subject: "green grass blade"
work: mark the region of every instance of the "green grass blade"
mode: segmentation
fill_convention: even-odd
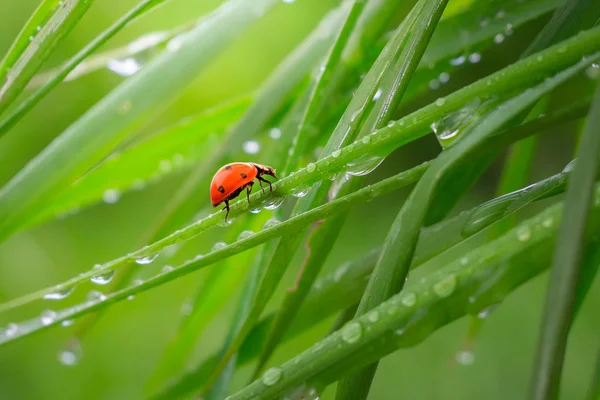
[[[16,39],[0,65],[0,82],[4,82],[0,88],[0,115],[6,110],[25,88],[27,84],[56,48],[83,16],[95,0],[70,0],[66,1],[50,0],[45,0],[38,7]]]
[[[542,96],[579,72],[589,64],[581,62],[511,100],[487,116],[463,139],[450,149],[441,153],[421,179],[400,211],[387,236],[380,256],[357,312],[358,316],[365,314],[403,288],[423,224],[437,186],[445,174],[467,158],[479,157],[474,151],[485,139],[525,109],[533,104]],[[357,384],[369,387],[376,368],[370,368],[363,377],[356,377]],[[355,386],[354,391],[350,390],[351,385],[344,385],[338,393],[342,396],[365,395],[368,391],[361,391]]]
[[[298,171],[294,175],[281,179],[274,187],[274,196],[284,196],[297,187],[310,185],[340,171],[344,171],[349,163],[366,154],[385,154],[428,133],[427,127],[442,115],[457,110],[477,96],[489,90],[497,92],[507,91],[542,80],[551,73],[579,60],[582,54],[589,54],[600,49],[600,28],[595,28],[547,50],[536,56],[527,58],[458,91],[446,98],[444,104],[432,104],[397,121],[365,138],[341,149],[339,154],[331,155]],[[81,280],[74,278],[61,284],[47,288],[0,305],[0,312],[40,299],[46,294],[60,291],[100,273],[104,273],[128,264],[139,258],[152,256],[170,245],[189,239],[217,225],[224,217],[224,211],[219,211],[156,242],[124,256],[106,263],[93,272],[88,272]],[[231,204],[231,217],[238,215],[248,209],[247,201],[243,200]],[[273,195],[258,192],[251,195],[250,202],[259,204]]]
[[[219,140],[230,123],[240,117],[250,104],[252,97],[244,97],[228,103],[216,106],[196,116],[187,118],[157,134],[134,144],[114,154],[101,164],[58,195],[26,223],[23,227],[28,227],[58,216],[70,214],[101,201],[110,202],[128,191],[143,189],[147,185],[161,180],[173,175],[187,171],[195,164],[208,156],[213,149],[217,147]]]
[[[0,121],[0,136],[5,133],[16,123],[47,94],[57,85],[65,79],[69,73],[75,69],[82,61],[122,29],[124,27],[135,19],[149,11],[166,0],[143,0],[126,14],[82,49],[57,71],[55,75],[49,80],[39,89],[25,100],[8,116],[4,119]],[[2,112],[0,99],[0,113]]]
[[[476,313],[490,305],[488,296],[497,289],[503,291],[505,296],[522,284],[541,273],[547,268],[557,228],[556,221],[561,219],[562,203],[549,208],[484,246],[479,247],[466,254],[467,265],[460,261],[462,257],[454,259],[441,258],[436,260],[431,274],[415,282],[409,282],[405,292],[394,296],[368,313],[346,324],[343,328],[276,368],[278,379],[272,379],[273,371],[232,395],[230,400],[241,400],[259,398],[266,400],[274,399],[301,385],[309,387],[324,387],[352,371],[370,364],[397,349],[412,346],[422,341],[441,327],[467,314]],[[596,190],[595,210],[590,221],[592,229],[586,237],[590,237],[599,230],[600,191]],[[486,293],[471,303],[469,298],[483,293],[482,288]]]
[[[592,376],[589,389],[586,400],[596,400],[600,399],[600,348],[598,354],[596,358],[596,363],[593,375]]]
[[[580,279],[583,240],[587,222],[587,215],[593,201],[593,189],[600,151],[600,137],[597,133],[597,127],[600,122],[600,89],[597,88],[584,131],[570,184],[567,190],[565,204],[565,217],[561,225],[554,253],[548,292],[544,314],[532,389],[532,399],[553,399],[558,398],[560,379],[568,334],[572,319],[577,289]]]
[[[199,72],[211,62],[217,54],[276,2],[275,0],[263,0],[252,2],[239,0],[219,9],[210,17],[187,34],[176,51],[163,53],[135,75],[126,80],[67,129],[0,190],[0,229],[3,239],[12,234],[27,217],[48,198],[64,189],[106,156],[148,118],[168,106]],[[203,41],[208,30],[213,40]]]

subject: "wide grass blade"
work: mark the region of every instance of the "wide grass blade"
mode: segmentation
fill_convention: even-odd
[[[579,148],[578,155],[567,191],[565,202],[565,216],[560,228],[554,253],[537,357],[533,372],[532,399],[554,399],[558,398],[562,368],[566,345],[574,309],[577,290],[580,280],[582,252],[586,227],[588,223],[587,217],[593,201],[593,190],[600,152],[600,136],[597,131],[600,121],[600,87],[598,87],[594,97]]]
[[[7,131],[16,123],[47,94],[57,85],[61,82],[87,57],[132,21],[166,0],[143,0],[135,7],[116,22],[87,45],[58,70],[54,76],[49,80],[39,89],[25,100],[8,116],[0,121],[0,136]],[[1,95],[0,97],[0,106],[1,108]],[[83,1],[84,4],[89,2]],[[2,109],[0,108],[0,114]]]
[[[409,282],[404,293],[397,294],[368,313],[350,322],[339,330],[283,364],[268,371],[261,378],[231,396],[230,400],[255,399],[274,399],[302,385],[309,387],[324,387],[350,372],[368,365],[399,348],[409,347],[421,342],[441,327],[467,314],[476,313],[496,302],[499,290],[504,298],[514,289],[541,273],[547,268],[563,206],[558,204],[523,222],[514,229],[484,246],[479,247],[455,259],[440,257],[431,261],[432,273],[415,282]],[[588,240],[599,228],[600,191],[596,190],[594,212],[590,220],[591,231],[585,236]]]
[[[62,41],[83,16],[95,0],[44,0],[36,10],[18,36],[0,64],[0,109],[0,115],[4,112],[20,94],[34,75]]]
[[[276,0],[262,0],[251,2],[237,0],[222,7],[187,34],[181,41],[179,48],[162,54],[135,75],[126,80],[67,129],[0,190],[0,240],[4,239],[15,231],[25,219],[37,212],[46,200],[64,189],[109,154],[151,116],[168,106],[203,68],[250,24],[262,16],[265,10],[275,4]],[[209,32],[212,40],[208,41],[202,40]]]

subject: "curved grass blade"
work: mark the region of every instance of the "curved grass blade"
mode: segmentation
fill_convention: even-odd
[[[592,377],[589,390],[587,395],[586,400],[596,400],[600,399],[600,348],[598,354],[596,358],[596,363],[594,373]]]
[[[136,143],[113,155],[58,195],[43,209],[23,226],[29,227],[57,216],[69,214],[101,201],[106,201],[129,191],[143,189],[147,184],[156,182],[170,175],[186,171],[207,156],[218,145],[218,140],[230,123],[240,117],[251,102],[251,97],[244,97],[210,109],[196,116],[189,117],[155,135]]]
[[[565,67],[565,63],[579,61],[582,54],[589,54],[600,49],[600,28],[595,28],[543,52],[535,57],[525,59],[462,89],[448,96],[442,105],[434,103],[395,122],[371,134],[368,140],[363,139],[345,147],[337,154],[328,156],[298,171],[293,175],[282,179],[275,184],[273,194],[253,193],[250,198],[252,203],[259,203],[272,196],[282,196],[291,192],[294,188],[311,185],[335,173],[345,170],[350,162],[365,154],[387,154],[397,148],[428,133],[427,128],[434,120],[444,114],[458,109],[475,97],[488,90],[499,92],[506,91],[537,82],[546,77],[553,71]],[[217,225],[224,217],[224,211],[219,211],[180,230],[152,244],[102,265],[99,268],[67,281],[10,301],[0,305],[1,312],[41,299],[47,294],[64,290],[93,276],[119,268],[139,258],[152,256],[168,246],[191,238]],[[231,217],[236,216],[247,210],[248,206],[246,199],[231,204]],[[521,132],[519,138],[525,137]]]
[[[0,65],[0,115],[5,111],[25,88],[27,84],[42,65],[83,16],[95,0],[44,0],[36,10],[16,39]]]
[[[489,305],[490,298],[480,297],[474,305],[468,298],[477,294],[482,287],[488,295],[495,295],[494,290],[499,289],[506,295],[547,268],[557,228],[556,221],[561,220],[562,203],[550,207],[531,219],[524,221],[514,229],[484,246],[479,247],[466,254],[469,263],[463,264],[459,257],[453,260],[442,257],[436,260],[431,274],[416,282],[409,282],[405,292],[397,294],[368,313],[351,321],[342,328],[293,358],[272,370],[269,374],[247,386],[231,396],[229,400],[241,400],[259,398],[266,400],[275,399],[302,385],[309,387],[323,387],[349,373],[365,366],[400,348],[413,346],[421,342],[441,327],[469,313],[477,313]],[[590,223],[593,228],[585,238],[590,237],[600,229],[600,191],[596,190],[594,211]],[[529,233],[525,241],[523,232]],[[275,380],[270,378],[274,375],[279,377]]]
[[[565,202],[565,218],[561,224],[554,253],[538,350],[535,367],[533,374],[532,399],[557,399],[561,374],[567,339],[573,316],[577,289],[580,284],[581,263],[588,212],[593,201],[594,185],[600,154],[600,136],[597,132],[597,128],[600,123],[600,85],[594,97],[579,148],[577,162],[574,167],[570,184],[567,190]]]
[[[357,312],[357,316],[363,315],[403,289],[418,240],[420,231],[438,185],[444,176],[468,157],[473,158],[477,149],[486,138],[502,127],[525,109],[531,106],[541,97],[581,71],[589,62],[580,62],[573,66],[509,101],[487,116],[467,135],[453,147],[441,153],[418,183],[399,213],[391,227],[376,266]],[[344,385],[338,391],[340,398],[349,398],[355,395],[365,397],[376,369],[375,365],[364,371],[364,376],[358,376],[353,379],[360,386]],[[597,53],[593,59],[600,57]],[[360,390],[366,386],[367,390]],[[348,390],[352,387],[354,391]]]
[[[135,19],[149,11],[166,0],[142,0],[139,4],[122,17],[110,27],[93,40],[61,67],[59,71],[39,89],[25,100],[8,116],[0,121],[0,136],[11,128],[16,123],[48,93],[57,85],[87,57],[118,32],[124,27]],[[0,94],[0,113],[2,112],[1,103],[2,105],[1,96]]]
[[[0,241],[16,231],[22,222],[39,209],[47,198],[63,190],[106,156],[148,118],[170,104],[175,98],[202,69],[208,65],[221,50],[241,33],[248,26],[263,15],[264,11],[274,4],[276,0],[262,0],[251,2],[236,0],[219,9],[188,33],[175,51],[163,53],[135,75],[126,80],[67,129],[0,190]],[[202,40],[207,31],[211,32],[212,41]]]

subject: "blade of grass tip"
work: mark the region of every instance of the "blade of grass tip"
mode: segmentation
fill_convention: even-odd
[[[8,108],[24,89],[34,75],[62,41],[83,16],[95,0],[45,0],[40,4],[15,41],[0,65],[0,115]]]
[[[592,374],[590,385],[586,399],[587,400],[596,400],[600,399],[600,347],[596,357],[596,363],[593,375]]]
[[[525,59],[468,86],[446,97],[444,103],[438,102],[431,104],[372,134],[369,141],[359,140],[340,150],[339,155],[326,157],[314,163],[314,168],[307,166],[289,177],[283,178],[274,185],[274,194],[280,196],[287,195],[295,187],[314,184],[332,174],[345,170],[348,163],[365,154],[388,154],[396,148],[420,137],[428,133],[427,127],[442,115],[457,110],[484,91],[502,92],[533,84],[581,59],[581,54],[591,54],[600,48],[600,28],[594,28],[576,35],[576,37],[542,52],[536,56]],[[43,299],[45,295],[65,290],[80,283],[88,281],[91,277],[117,269],[140,258],[153,256],[167,247],[194,237],[220,223],[225,215],[225,211],[218,211],[164,238],[145,247],[103,264],[96,268],[63,282],[20,297],[0,305],[0,313]],[[239,215],[248,209],[248,202],[239,200],[231,205],[231,217]],[[330,210],[327,206],[304,214],[303,218],[317,218],[307,223],[315,222],[325,215],[323,209]],[[271,197],[270,193],[259,192],[251,194],[251,202],[259,202]],[[337,202],[334,205],[344,205],[345,201]],[[180,275],[174,274],[168,277],[173,278]],[[297,218],[293,223],[299,223]]]
[[[152,61],[136,74],[126,80],[100,101],[58,137],[0,190],[0,239],[4,239],[14,232],[25,218],[54,194],[61,191],[109,154],[147,119],[169,105],[201,70],[213,61],[216,55],[222,50],[248,26],[263,15],[265,11],[275,4],[277,0],[261,0],[252,2],[233,0],[218,9],[200,24],[184,36],[178,48],[165,52]],[[207,36],[210,32],[211,41],[201,40]]]
[[[533,399],[558,399],[560,380],[567,339],[572,318],[581,269],[582,246],[587,217],[593,199],[592,194],[600,151],[600,137],[597,133],[597,128],[600,123],[600,87],[598,87],[592,103],[578,152],[578,156],[570,183],[567,189],[565,204],[565,217],[561,224],[554,253],[537,355],[531,394]]]
[[[435,21],[428,20],[421,23],[414,17],[425,7],[423,1],[412,10],[398,30],[397,37],[407,36],[411,26],[424,27],[413,31],[413,36],[406,40],[393,67],[382,79],[381,85],[378,90],[385,94],[369,114],[368,121],[361,127],[361,132],[371,132],[388,122],[391,114],[395,109],[408,85],[411,74],[416,67],[426,47],[427,40],[422,41],[423,36],[428,40],[435,27]],[[341,230],[348,213],[343,213],[325,222],[315,230],[315,236],[310,245],[311,251],[303,266],[296,286],[286,296],[281,314],[273,325],[263,353],[253,376],[257,376],[283,336],[290,320],[294,317],[320,270]],[[350,182],[346,182],[340,190],[344,194],[353,192],[361,186],[363,179],[351,178]],[[439,17],[443,9],[442,5],[437,14],[433,12],[425,15],[434,15],[431,19],[435,20],[435,16]],[[320,201],[321,197],[317,194],[314,201]],[[327,242],[327,246],[322,245]]]
[[[423,268],[433,271],[422,279],[409,282],[406,292],[398,294],[366,314],[346,324],[343,328],[276,368],[269,374],[231,395],[230,400],[246,400],[259,398],[265,400],[276,399],[302,385],[306,387],[324,387],[356,369],[364,367],[400,348],[412,347],[420,343],[443,326],[467,314],[480,311],[484,303],[472,304],[468,299],[484,290],[487,294],[500,290],[507,296],[518,287],[546,270],[556,236],[557,225],[554,221],[560,221],[564,206],[560,203],[549,207],[501,237],[452,259],[441,257]],[[591,231],[586,233],[586,239],[597,233],[600,225],[600,190],[597,189]],[[470,262],[464,264],[461,260],[465,254]],[[523,232],[528,232],[528,238],[524,240]]]
[[[9,115],[0,121],[0,137],[4,134],[56,86],[87,57],[105,43],[123,28],[134,20],[152,9],[167,0],[144,0],[122,17],[110,27],[99,35],[74,56],[57,71],[55,75],[40,88],[26,99]]]
[[[445,173],[474,152],[485,139],[525,109],[535,103],[539,98],[583,69],[589,63],[581,62],[509,101],[487,116],[467,135],[453,147],[441,153],[417,184],[398,214],[387,236],[380,256],[358,309],[359,315],[363,315],[396,293],[400,292],[403,288],[418,240],[420,231],[437,185]],[[362,376],[356,376],[354,381],[369,388],[376,368],[371,368]],[[349,398],[354,395],[348,391],[351,385],[338,385],[338,392]],[[356,389],[358,395],[366,395],[369,389],[363,390],[357,384]]]

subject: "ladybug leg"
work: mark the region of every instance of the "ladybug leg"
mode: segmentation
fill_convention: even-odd
[[[226,209],[227,211],[225,219],[225,221],[227,221],[228,215],[230,211],[229,204],[229,200],[225,200],[224,203],[225,201],[225,206],[224,210]]]
[[[262,187],[262,183],[260,182],[264,182],[269,184],[270,190],[272,193],[272,183],[269,181],[261,177],[256,176],[258,177],[257,178],[261,184],[261,189]]]
[[[250,199],[249,198],[252,188],[252,187],[254,183],[252,180],[251,182],[249,182],[246,188],[247,193],[247,197],[248,203],[250,203]]]
[[[263,193],[264,193],[264,188],[262,184],[263,179],[262,179],[259,177],[257,177],[257,178],[259,182],[259,184]]]

